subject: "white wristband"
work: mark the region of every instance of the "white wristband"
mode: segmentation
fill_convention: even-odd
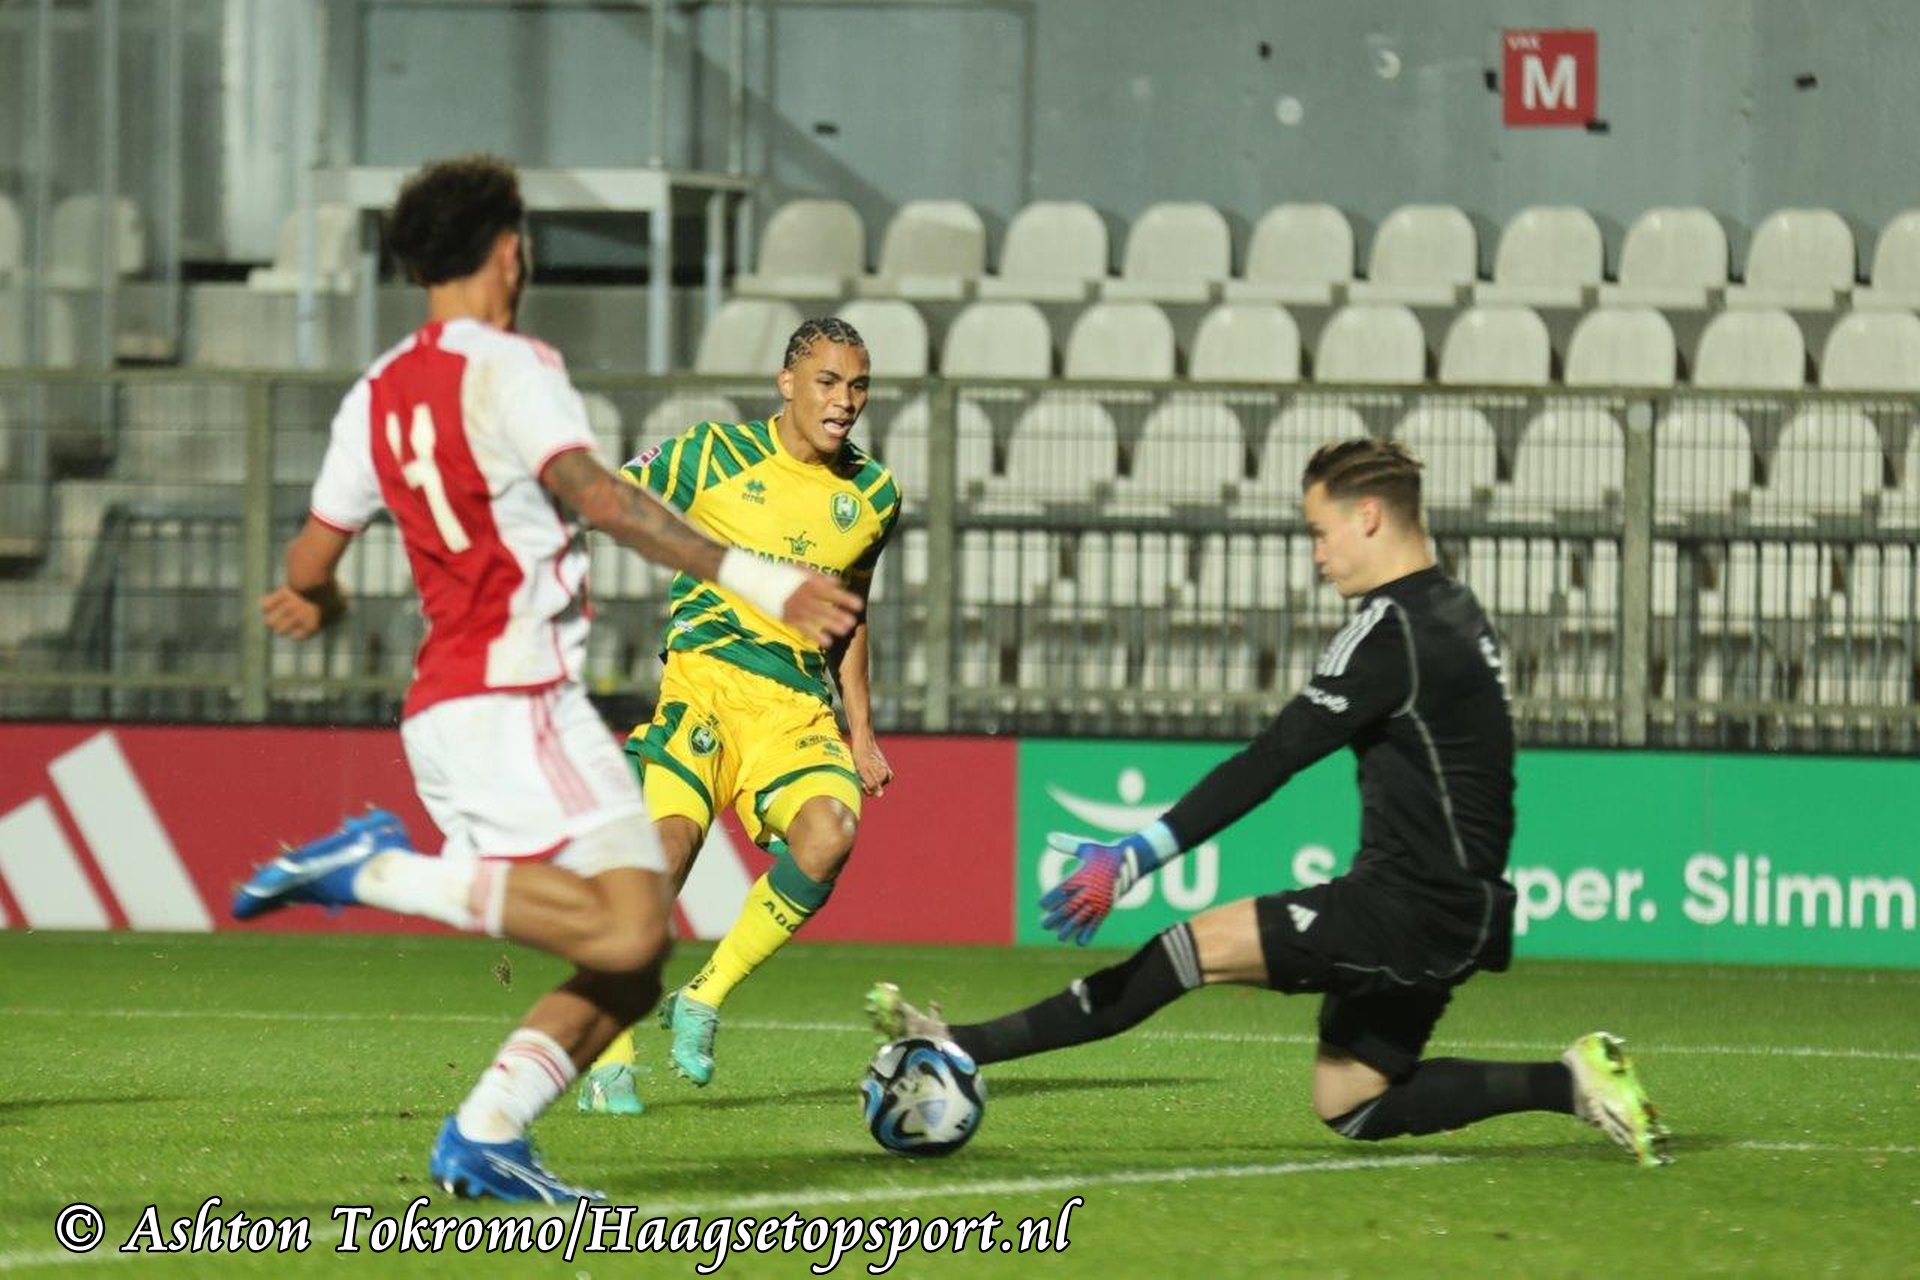
[[[716,578],[718,584],[744,599],[752,606],[771,618],[781,619],[787,601],[805,580],[804,572],[796,566],[767,561],[735,546],[724,553]]]

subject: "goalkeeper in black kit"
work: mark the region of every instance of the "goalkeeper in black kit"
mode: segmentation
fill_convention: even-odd
[[[1646,1166],[1667,1163],[1666,1136],[1618,1038],[1598,1032],[1578,1037],[1558,1062],[1504,1062],[1421,1057],[1455,987],[1481,970],[1505,970],[1510,959],[1514,892],[1504,878],[1514,823],[1514,737],[1498,637],[1472,593],[1436,567],[1421,514],[1419,463],[1399,444],[1363,438],[1321,447],[1303,472],[1303,509],[1320,575],[1357,607],[1319,659],[1313,677],[1250,745],[1218,765],[1155,823],[1111,845],[1056,834],[1053,846],[1078,857],[1079,867],[1041,900],[1061,941],[1089,942],[1117,899],[1141,878],[1236,822],[1303,769],[1345,745],[1357,756],[1362,812],[1360,847],[1348,872],[1326,883],[1234,902],[1167,929],[1130,957],[1024,1009],[987,1022],[953,1026],[908,1004],[893,984],[879,983],[868,996],[868,1014],[884,1036],[925,1035],[953,1040],[982,1066],[1114,1036],[1201,985],[1233,983],[1322,996],[1312,1091],[1315,1111],[1336,1134],[1366,1141],[1456,1129],[1492,1116],[1525,1111],[1565,1112],[1599,1128]]]

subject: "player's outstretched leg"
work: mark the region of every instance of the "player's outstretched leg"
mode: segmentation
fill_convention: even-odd
[[[294,904],[313,904],[334,908],[361,903],[354,890],[355,879],[371,858],[386,852],[414,852],[404,825],[394,814],[371,807],[364,815],[348,819],[335,832],[284,851],[273,861],[257,868],[252,876],[236,892],[230,911],[237,920],[249,920]]]
[[[1186,922],[1169,927],[1123,961],[1070,983],[1066,990],[1020,1010],[986,1022],[954,1025],[941,1018],[937,1006],[925,1014],[905,1002],[891,984],[878,984],[869,992],[867,1008],[876,1032],[887,1037],[926,1034],[951,1040],[982,1066],[1077,1045],[1121,1034],[1203,983],[1203,975],[1195,959],[1192,925]]]
[[[1667,1149],[1669,1135],[1647,1094],[1620,1039],[1605,1032],[1594,1032],[1577,1038],[1562,1057],[1573,1077],[1575,1114],[1603,1132],[1646,1167],[1672,1162]]]
[[[635,1074],[635,1043],[629,1028],[621,1032],[595,1062],[583,1078],[577,1098],[577,1107],[581,1113],[631,1116],[643,1114],[646,1107],[638,1095]]]
[[[864,1006],[869,1023],[881,1044],[907,1037],[947,1039],[950,1031],[938,1002],[931,1002],[927,1011],[923,1012],[905,1000],[897,984],[883,981],[875,984],[866,995]]]

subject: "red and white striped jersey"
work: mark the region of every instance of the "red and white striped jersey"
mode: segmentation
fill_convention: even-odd
[[[404,708],[407,716],[447,699],[489,692],[533,690],[580,678],[589,616],[585,587],[588,565],[583,529],[539,483],[546,464],[565,451],[595,448],[583,402],[569,381],[561,356],[547,345],[468,318],[425,326],[382,356],[347,394],[332,424],[329,447],[310,499],[313,517],[345,533],[359,532],[382,506],[390,511],[404,542],[428,626]]]

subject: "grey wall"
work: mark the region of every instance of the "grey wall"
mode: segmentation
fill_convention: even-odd
[[[752,0],[747,19],[749,169],[769,183],[762,215],[794,193],[842,194],[866,214],[875,251],[889,213],[913,196],[957,196],[977,204],[997,234],[1022,203],[1044,197],[1088,199],[1110,217],[1117,256],[1127,221],[1155,199],[1207,199],[1230,214],[1241,240],[1263,210],[1282,199],[1327,199],[1347,209],[1366,235],[1391,208],[1416,199],[1459,203],[1480,220],[1489,259],[1498,225],[1528,203],[1580,203],[1602,217],[1612,253],[1630,220],[1656,203],[1704,204],[1729,222],[1738,264],[1748,230],[1770,209],[1801,203],[1837,207],[1855,226],[1864,260],[1883,221],[1919,200],[1920,130],[1912,125],[1908,81],[1920,56],[1920,11],[1912,0],[1586,0],[762,0]],[[290,108],[290,54],[313,43],[298,27],[311,3],[327,9],[325,144],[333,161],[406,164],[453,151],[495,149],[523,164],[645,164],[651,144],[651,20],[643,4],[479,0],[184,0],[190,23],[187,226],[193,252],[263,259],[294,192],[301,122]],[[1600,38],[1600,112],[1610,131],[1505,130],[1484,74],[1497,66],[1505,26],[1594,26]],[[720,0],[675,7],[669,37],[670,163],[712,169],[726,164],[730,6]],[[60,193],[83,186],[91,170],[89,3],[61,0]],[[121,60],[128,133],[121,164],[131,190],[151,189],[151,48],[134,33],[163,9],[159,0],[121,0],[129,30]],[[22,38],[31,5],[0,3],[0,188],[19,188],[29,131]],[[1283,96],[1300,104],[1297,124],[1276,117]]]
[[[1240,239],[1263,210],[1282,199],[1330,199],[1368,231],[1396,205],[1416,200],[1458,203],[1481,221],[1488,259],[1499,224],[1530,203],[1579,203],[1601,216],[1613,255],[1626,225],[1647,206],[1704,204],[1728,220],[1738,263],[1750,227],[1772,209],[1800,203],[1838,207],[1854,224],[1865,259],[1881,222],[1914,203],[1920,148],[1903,85],[1920,51],[1920,14],[1909,0],[1858,0],[1840,7],[1795,0],[1613,0],[1603,5],[1536,0],[1195,0],[1039,0],[968,13],[844,3],[785,3],[776,10],[777,74],[757,92],[756,131],[774,144],[767,171],[778,193],[839,191],[864,209],[874,237],[897,202],[918,193],[969,197],[1000,226],[1029,197],[1086,198],[1109,215],[1116,233],[1150,201],[1173,198],[1206,199],[1230,213]],[[1500,31],[1505,27],[1594,26],[1600,41],[1600,112],[1610,131],[1506,130],[1485,73],[1498,68]],[[1284,95],[1301,104],[1299,123],[1281,124],[1275,106]],[[841,125],[837,138],[812,132],[822,117]]]

